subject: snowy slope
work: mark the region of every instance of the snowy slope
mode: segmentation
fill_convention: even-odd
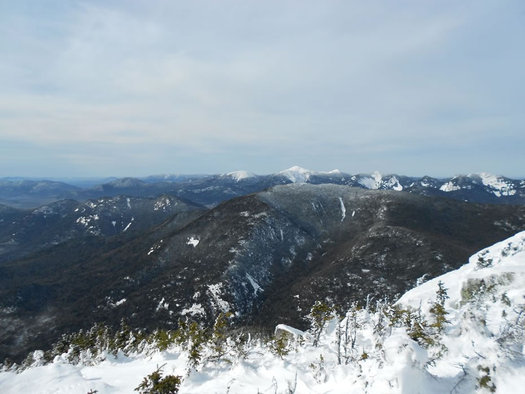
[[[85,393],[93,389],[103,393],[131,393],[143,378],[162,365],[164,374],[177,374],[183,377],[180,393],[368,393],[372,394],[395,393],[519,393],[525,385],[525,360],[523,351],[525,308],[525,231],[472,255],[467,265],[407,292],[394,307],[379,302],[373,307],[351,309],[342,320],[335,318],[328,320],[321,331],[319,346],[312,345],[315,330],[308,334],[284,325],[279,326],[279,332],[289,333],[288,353],[281,358],[271,351],[272,346],[251,338],[240,353],[230,339],[224,361],[212,361],[210,346],[203,349],[203,362],[193,370],[188,369],[188,352],[179,346],[173,346],[164,351],[156,351],[149,345],[139,353],[115,356],[108,354],[96,357],[84,353],[79,364],[73,365],[67,361],[67,355],[57,356],[52,363],[43,366],[38,353],[33,367],[20,371],[5,371],[0,373],[0,388],[3,393]],[[449,297],[446,303],[448,322],[442,332],[433,332],[430,325],[426,328],[437,342],[427,347],[416,341],[406,325],[393,317],[393,311],[410,306],[416,308],[414,313],[431,323],[433,318],[429,306],[436,301],[436,291],[439,282],[443,283]]]
[[[293,183],[307,183],[312,176],[329,176],[333,175],[340,176],[344,175],[337,169],[329,171],[313,171],[303,168],[299,166],[293,166],[293,167],[283,170],[274,175],[279,175],[283,176]]]
[[[238,170],[240,171],[235,171],[227,173],[226,176],[230,177],[237,181],[239,181],[245,179],[251,178],[256,176],[255,174],[244,170]]]

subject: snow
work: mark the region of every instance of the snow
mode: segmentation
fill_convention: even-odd
[[[453,181],[449,181],[441,186],[440,189],[441,191],[448,192],[456,191],[461,189],[461,187],[455,184],[454,183]]]
[[[188,238],[186,244],[189,245],[193,246],[194,248],[199,244],[200,240],[197,238],[193,236],[192,236]]]
[[[184,377],[179,393],[315,393],[424,394],[491,392],[479,388],[482,377],[486,375],[497,393],[520,393],[525,385],[524,323],[525,315],[525,231],[473,255],[463,267],[426,282],[404,294],[396,304],[401,307],[421,308],[420,315],[432,323],[429,307],[435,299],[439,281],[443,283],[450,298],[445,303],[448,321],[435,346],[423,347],[410,336],[405,326],[393,324],[388,313],[381,313],[381,303],[375,309],[357,308],[349,310],[343,320],[330,319],[320,333],[318,346],[313,345],[313,331],[305,332],[284,324],[276,325],[276,334],[289,333],[288,353],[279,358],[264,341],[248,337],[242,358],[230,338],[225,346],[228,350],[223,361],[213,359],[211,346],[202,350],[202,363],[194,369],[188,369],[188,351],[175,344],[162,352],[148,344],[144,350],[125,354],[120,350],[116,356],[107,352],[94,359],[85,354],[79,363],[69,363],[65,353],[44,366],[41,352],[35,353],[33,366],[24,370],[0,372],[1,393],[86,393],[94,389],[101,393],[132,393],[144,377],[161,367],[164,374],[175,374]],[[223,284],[209,285],[207,294],[212,302],[227,309],[227,303],[220,298]],[[202,307],[199,303],[183,310],[187,314],[199,314]],[[159,303],[159,308],[168,307],[163,298]]]
[[[162,210],[165,211],[167,207],[170,207],[171,205],[171,200],[167,197],[163,197],[156,200],[153,207],[154,211]]]
[[[154,244],[150,249],[147,254],[148,255],[150,255],[156,251],[160,249],[163,243],[163,240],[158,241],[160,242]]]
[[[403,186],[400,183],[397,177],[393,176],[392,176],[384,183],[387,188],[390,189],[397,191],[401,191],[403,190]]]
[[[119,306],[126,302],[127,300],[128,299],[124,298],[120,300],[116,302],[115,301],[115,306]]]
[[[370,175],[364,176],[359,179],[358,183],[365,187],[365,188],[375,190],[380,188],[382,179],[382,175],[377,171],[375,171]]]
[[[309,335],[305,332],[301,330],[295,328],[288,325],[282,324],[278,324],[275,329],[275,333],[281,332],[285,332],[290,334],[297,338],[304,337],[309,337]]]
[[[282,175],[289,179],[291,182],[296,183],[306,183],[309,179],[313,172],[311,171],[298,166],[294,166],[290,168],[279,172],[278,174]]]
[[[483,184],[491,189],[494,195],[498,197],[505,196],[511,196],[516,194],[517,192],[512,183],[506,182],[504,178],[496,176],[491,174],[485,173],[479,174]]]
[[[205,315],[205,311],[201,304],[194,303],[190,308],[183,309],[181,312],[181,315],[185,316],[186,315],[196,316],[197,315]]]
[[[250,274],[246,273],[246,277],[254,290],[254,295],[256,295],[259,291],[263,291],[261,287],[254,279]]]
[[[158,312],[163,309],[166,310],[168,310],[169,306],[169,303],[166,302],[164,296],[159,302],[157,306],[155,311]]]
[[[506,274],[511,274],[513,278],[512,286],[518,285],[522,283],[523,292],[521,298],[518,296],[515,301],[520,302],[525,296],[525,230],[510,238],[482,250],[470,257],[468,263],[460,268],[428,281],[403,295],[398,302],[416,307],[421,299],[431,299],[440,280],[448,290],[449,299],[446,305],[451,308],[458,308],[462,300],[462,289],[477,280],[492,278],[504,278]]]
[[[218,284],[213,284],[208,286],[208,292],[210,295],[214,304],[219,310],[219,311],[226,312],[230,309],[229,303],[225,301],[221,298],[222,288],[222,283],[216,283]]]
[[[346,209],[343,201],[341,197],[339,197],[340,204],[341,208],[341,216],[342,214],[341,222],[343,222],[346,216]]]
[[[279,172],[278,174],[284,176],[289,179],[293,183],[307,183],[312,175],[340,175],[342,174],[340,170],[336,169],[328,171],[313,171],[303,168],[299,166],[295,166]]]
[[[240,171],[236,171],[227,173],[226,176],[228,176],[232,178],[238,182],[239,181],[245,179],[251,178],[257,176],[255,174],[247,171],[241,170]]]
[[[123,230],[123,232],[125,232],[129,229],[132,224],[134,220],[134,217],[132,217],[131,220]]]

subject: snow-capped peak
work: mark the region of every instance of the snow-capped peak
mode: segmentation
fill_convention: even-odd
[[[329,175],[339,175],[343,173],[338,169],[334,169],[329,171],[324,172],[320,172],[320,174]]]
[[[343,173],[339,169],[335,169],[328,171],[313,171],[303,168],[299,166],[294,166],[290,168],[279,172],[278,174],[287,177],[291,182],[296,183],[303,183],[308,182],[312,175],[340,175]]]
[[[232,178],[237,181],[241,181],[240,180],[249,178],[257,176],[255,174],[247,171],[241,170],[238,171],[235,171],[227,173],[226,176],[228,176]]]
[[[358,183],[368,189],[379,189],[381,185],[382,177],[382,176],[378,171],[374,171],[372,174],[363,176],[359,179]]]
[[[310,177],[313,173],[312,171],[303,168],[298,166],[294,166],[290,168],[279,172],[278,174],[287,177],[291,182],[296,183],[303,183],[307,182]]]
[[[510,196],[515,194],[516,190],[513,186],[513,184],[506,181],[505,178],[487,173],[480,173],[479,176],[483,184],[484,185],[492,189],[494,194],[499,197],[502,195]]]

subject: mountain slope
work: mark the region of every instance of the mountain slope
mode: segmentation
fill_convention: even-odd
[[[107,237],[125,233],[131,235],[140,233],[160,223],[178,213],[203,209],[198,206],[167,195],[162,195],[155,198],[138,198],[119,196],[79,202],[74,200],[61,200],[26,211],[17,210],[0,207],[0,263],[23,257],[40,250],[57,245],[76,238],[87,236]]]
[[[3,266],[0,278],[2,317],[29,330],[23,341],[25,349],[50,340],[60,332],[89,326],[97,320],[116,325],[123,317],[135,328],[175,327],[178,319],[185,316],[210,324],[219,312],[230,310],[235,313],[237,323],[272,327],[279,322],[305,327],[303,318],[313,303],[321,297],[346,308],[354,301],[364,302],[368,293],[375,297],[393,296],[415,285],[418,279],[434,277],[457,267],[475,250],[506,237],[525,226],[525,207],[468,204],[448,199],[430,198],[390,191],[367,190],[335,185],[292,184],[275,187],[267,191],[227,201],[208,211],[176,223],[168,222],[128,243],[108,244],[96,254],[88,239],[77,245],[66,243],[22,261]],[[2,349],[12,357],[20,353],[20,340],[14,332],[4,338]],[[53,318],[53,327],[45,332],[34,322]],[[67,264],[72,247],[86,252]]]
[[[266,343],[250,337],[242,344],[237,343],[234,331],[222,344],[224,353],[217,359],[214,341],[204,344],[200,349],[201,362],[190,367],[190,350],[183,345],[172,344],[160,349],[160,343],[153,341],[137,352],[123,346],[116,355],[102,349],[90,349],[81,353],[76,363],[69,362],[72,348],[45,365],[42,352],[34,352],[32,366],[23,370],[0,372],[0,385],[6,393],[31,392],[55,392],[64,388],[76,392],[98,391],[108,393],[131,392],[156,369],[165,375],[179,375],[181,379],[180,393],[248,392],[353,393],[383,394],[502,393],[520,392],[525,382],[525,358],[523,347],[525,336],[525,231],[472,255],[466,265],[408,291],[395,305],[379,302],[365,308],[352,307],[339,317],[327,312],[323,325],[306,332],[281,324],[277,326],[274,340]],[[442,305],[446,321],[439,327],[435,325],[437,314],[434,305]]]

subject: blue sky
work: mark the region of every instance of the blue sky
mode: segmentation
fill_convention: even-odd
[[[515,177],[525,177],[525,110],[525,2],[520,0],[432,1],[419,0],[325,1],[133,1],[5,1],[0,2],[0,176],[136,176],[164,173],[218,173],[243,169],[264,175],[295,165],[318,170],[339,169],[350,173],[380,171],[386,173],[442,176],[485,171]]]

